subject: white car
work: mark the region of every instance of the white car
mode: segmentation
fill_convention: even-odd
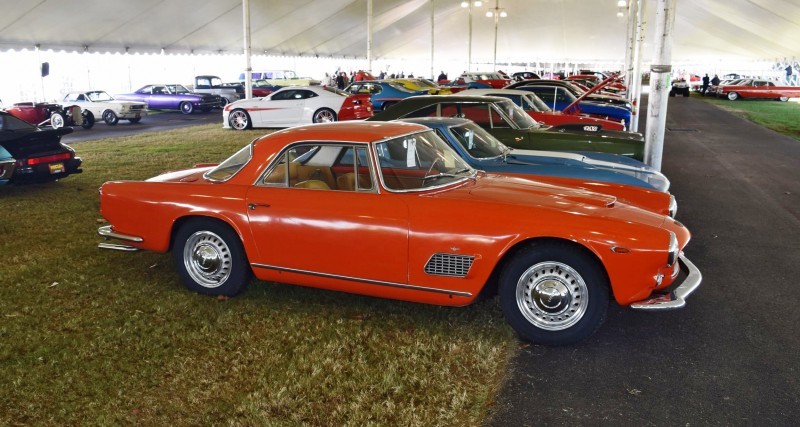
[[[351,94],[332,87],[313,86],[293,87],[281,89],[265,97],[241,100],[230,103],[223,108],[223,127],[243,130],[253,127],[259,128],[286,127],[304,124],[363,119],[371,117],[373,112],[369,94]]]
[[[96,120],[102,119],[107,125],[116,125],[120,119],[124,119],[136,124],[148,113],[147,104],[142,102],[115,100],[112,96],[103,91],[85,91],[83,92],[72,92],[67,94],[64,98],[62,104],[66,106],[69,105],[79,105],[81,109],[86,110],[92,113]]]

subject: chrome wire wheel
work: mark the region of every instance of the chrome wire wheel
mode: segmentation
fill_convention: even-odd
[[[250,124],[248,115],[245,111],[241,110],[235,110],[230,113],[229,119],[229,123],[232,128],[236,130],[244,130],[248,128]]]
[[[589,294],[587,286],[583,278],[571,267],[563,263],[549,261],[536,264],[524,271],[517,282],[516,291],[516,302],[521,313],[530,323],[539,328],[550,331],[559,331],[567,329],[579,322],[587,310],[589,303]]]
[[[218,235],[209,231],[198,231],[191,235],[186,241],[183,252],[183,260],[188,274],[197,284],[205,288],[216,288],[224,284],[231,275],[232,263],[231,251],[226,242]]]

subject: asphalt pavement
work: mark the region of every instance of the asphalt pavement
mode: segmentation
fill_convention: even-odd
[[[114,137],[127,136],[145,132],[161,131],[190,126],[213,123],[217,123],[222,127],[222,114],[220,109],[215,109],[207,113],[198,111],[186,116],[178,111],[154,111],[141,119],[139,123],[133,124],[126,120],[121,120],[115,125],[109,126],[99,118],[91,129],[84,129],[79,126],[73,127],[74,131],[62,138],[62,142],[69,144],[76,142]]]
[[[586,342],[565,348],[521,344],[490,417],[490,426],[595,425],[677,426],[754,425],[784,426],[800,424],[800,284],[800,142],[752,123],[696,98],[676,97],[669,100],[663,170],[672,182],[671,190],[678,200],[678,218],[694,235],[684,253],[703,272],[703,283],[681,310],[659,313],[634,311],[611,304],[606,323]]]

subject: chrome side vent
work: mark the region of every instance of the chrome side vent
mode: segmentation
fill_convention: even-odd
[[[468,273],[474,260],[474,256],[470,256],[450,254],[439,253],[433,255],[426,264],[424,270],[428,275],[434,275],[460,277],[465,277]]]

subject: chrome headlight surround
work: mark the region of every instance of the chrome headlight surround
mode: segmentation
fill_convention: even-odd
[[[678,259],[679,253],[679,249],[676,234],[670,231],[670,239],[668,253],[667,263],[667,267],[672,267]]]
[[[668,211],[669,211],[669,215],[672,219],[676,217],[677,209],[678,208],[676,199],[674,195],[670,194],[670,199]]]

